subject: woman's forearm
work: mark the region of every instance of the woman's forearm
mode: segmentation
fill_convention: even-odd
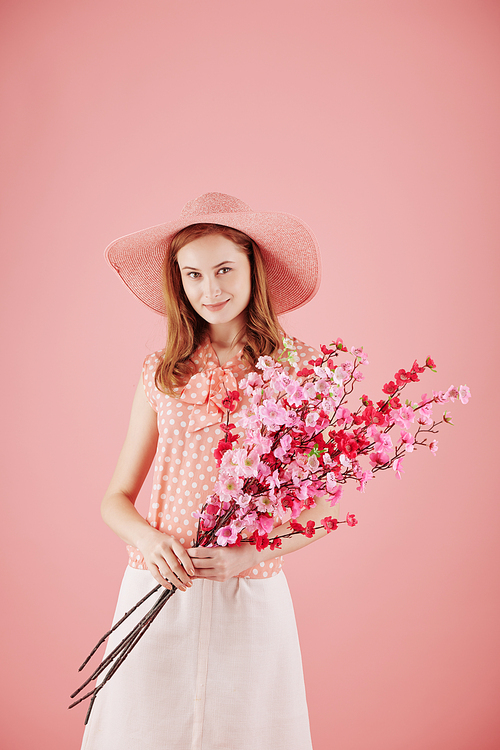
[[[113,492],[115,493],[106,494],[101,504],[101,514],[104,521],[125,543],[140,549],[145,536],[150,534],[155,531],[151,526],[136,509],[131,499],[121,492]]]

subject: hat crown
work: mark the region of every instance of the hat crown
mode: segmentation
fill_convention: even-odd
[[[197,198],[186,203],[181,213],[181,218],[204,215],[230,213],[251,212],[250,207],[242,201],[232,196],[217,192],[213,192],[204,194]]]

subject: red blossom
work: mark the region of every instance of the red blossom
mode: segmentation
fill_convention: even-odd
[[[303,533],[308,538],[312,538],[312,537],[315,533],[315,523],[313,520],[309,520],[306,525],[306,527]]]
[[[382,427],[386,424],[388,420],[385,414],[382,411],[378,410],[373,412],[372,417],[372,424],[379,426],[377,427]],[[386,407],[385,402],[382,402],[382,407]]]
[[[339,350],[344,351],[342,352],[347,352],[347,347],[345,346],[342,338],[338,338],[335,342],[332,343],[332,346],[334,346]]]
[[[334,349],[330,349],[325,346],[326,345],[321,345],[320,349],[324,355],[329,355],[333,353],[334,353]]]
[[[267,533],[260,535],[256,530],[248,539],[250,543],[256,546],[257,551],[260,551],[264,549],[269,546],[269,539]]]
[[[397,387],[394,381],[389,381],[389,382],[385,384],[382,390],[386,394],[390,395],[396,392],[397,388]]]
[[[426,367],[430,368],[430,369],[434,370],[436,366],[433,360],[429,355],[426,359],[426,364],[425,362]]]
[[[358,452],[362,451],[365,448],[369,445],[371,441],[367,438],[365,434],[358,430],[355,430],[354,432],[358,445]]]
[[[270,544],[269,546],[272,551],[276,548],[280,549],[282,546],[282,540],[280,537],[276,537],[272,539],[271,538]]]
[[[343,453],[351,460],[355,459],[358,452],[358,444],[356,440],[349,436],[342,440],[339,446]]]
[[[307,377],[312,374],[313,374],[314,371],[315,370],[304,367],[303,369],[297,372],[297,376],[302,377]]]
[[[397,409],[401,408],[402,405],[398,396],[392,398],[389,402],[390,407],[393,409]]]
[[[406,371],[402,368],[396,373],[395,374],[395,378],[397,385],[401,387],[407,383],[411,380],[411,374]]]
[[[225,452],[232,449],[232,443],[238,440],[238,436],[232,434],[228,431],[225,438],[221,439],[218,444],[216,449],[214,449],[213,453],[219,467],[223,456]]]
[[[222,404],[224,408],[230,410],[228,411],[233,411],[235,407],[235,404],[239,401],[240,397],[240,393],[237,390],[233,391],[228,391],[225,398],[223,399]]]
[[[294,532],[303,533],[306,531],[305,527],[303,526],[298,522],[294,519],[291,519],[289,523],[289,524],[291,528]]]
[[[348,513],[346,517],[346,521],[349,526],[355,526],[358,522],[355,517],[354,514],[350,514]]]
[[[362,416],[364,421],[367,426],[371,424],[375,410],[371,402],[370,405],[366,407],[362,413]]]
[[[417,362],[416,360],[415,360],[412,366],[411,370],[416,373],[422,373],[425,371],[425,367],[420,367]]]
[[[328,533],[338,528],[338,520],[332,517],[326,517],[322,519],[321,518],[321,523]]]

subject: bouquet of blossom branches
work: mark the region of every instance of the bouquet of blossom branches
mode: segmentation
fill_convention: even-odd
[[[299,358],[292,340],[284,338],[284,352],[278,360],[267,356],[259,358],[255,369],[238,384],[249,398],[249,406],[243,407],[233,423],[229,422],[241,396],[238,391],[228,392],[222,403],[226,412],[221,427],[225,435],[214,451],[219,468],[219,474],[212,493],[200,511],[193,514],[198,520],[198,532],[194,546],[255,544],[257,549],[280,549],[283,538],[299,533],[311,537],[322,527],[330,534],[341,522],[353,527],[358,521],[348,512],[344,521],[327,515],[317,527],[312,519],[304,526],[296,520],[303,510],[314,507],[319,498],[328,498],[332,507],[339,501],[347,480],[355,481],[358,491],[364,491],[367,484],[379,471],[392,469],[400,479],[404,458],[419,447],[427,447],[436,455],[438,426],[444,423],[451,424],[451,415],[446,410],[437,419],[433,415],[433,406],[459,400],[466,405],[471,392],[466,385],[422,395],[420,401],[401,400],[402,391],[427,369],[435,371],[435,364],[429,356],[422,367],[415,361],[409,370],[401,369],[382,387],[383,397],[375,403],[364,394],[354,407],[348,402],[356,384],[364,378],[362,368],[369,363],[363,349],[353,347],[342,363],[338,358],[349,352],[341,339],[321,348],[322,356],[308,361],[309,366],[298,370]],[[106,673],[99,684],[69,707],[91,697],[86,724],[96,695],[123,662],[175,591],[174,587],[162,592],[151,609],[71,697],[75,696],[93,680]],[[158,585],[105,634],[82,665],[81,670],[101,644],[134,611],[159,589]],[[275,536],[273,528],[287,522],[290,532]]]
[[[438,441],[427,437],[436,433],[441,423],[451,423],[451,416],[446,410],[438,421],[432,416],[433,404],[457,400],[466,404],[471,394],[467,386],[451,387],[445,392],[434,392],[431,397],[424,393],[419,402],[401,402],[400,395],[409,383],[417,382],[427,367],[435,372],[435,364],[429,356],[422,367],[415,360],[409,372],[401,368],[382,390],[386,397],[375,403],[363,394],[356,409],[348,407],[347,402],[357,382],[363,379],[362,366],[369,363],[362,348],[351,348],[352,357],[339,364],[338,355],[348,351],[340,338],[333,345],[321,347],[322,357],[308,361],[310,366],[296,372],[296,377],[290,377],[280,361],[261,356],[256,365],[258,372],[252,372],[239,384],[250,399],[250,406],[243,409],[235,422],[244,435],[243,440],[233,433],[234,424],[229,424],[229,413],[239,396],[238,391],[227,395],[227,423],[222,425],[225,435],[214,452],[219,465],[219,475],[212,494],[200,514],[197,543],[204,546],[211,545],[241,544],[243,535],[259,549],[281,547],[281,538],[272,536],[273,527],[290,519],[291,532],[312,536],[316,530],[313,520],[304,527],[295,520],[304,509],[314,507],[317,497],[327,497],[333,507],[341,497],[344,483],[353,479],[361,492],[378,471],[393,468],[397,477],[401,478],[403,458],[420,446],[428,446],[435,455]],[[298,356],[291,340],[285,338],[283,359],[297,370]],[[329,516],[320,521],[328,533],[338,527],[339,521]],[[346,524],[353,525],[357,522],[352,514],[347,514]]]

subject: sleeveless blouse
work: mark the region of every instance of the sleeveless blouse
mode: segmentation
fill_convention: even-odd
[[[159,437],[154,464],[153,486],[147,520],[152,527],[174,537],[186,548],[191,547],[196,535],[198,520],[191,514],[201,509],[208,495],[212,493],[218,470],[213,452],[223,435],[220,425],[226,413],[221,403],[227,391],[240,390],[240,398],[236,411],[231,414],[232,423],[243,406],[249,406],[249,399],[239,388],[239,382],[252,369],[242,358],[243,349],[222,367],[208,336],[192,357],[196,371],[178,396],[166,395],[155,386],[155,373],[162,356],[161,350],[149,355],[145,360],[142,373],[144,389],[149,403],[156,413]],[[258,579],[276,576],[282,566],[282,557],[276,557],[240,573],[238,577]],[[293,339],[299,358],[299,369],[305,366],[308,360],[319,355],[316,351],[297,340]],[[129,567],[147,570],[144,559],[138,549],[128,545]]]

